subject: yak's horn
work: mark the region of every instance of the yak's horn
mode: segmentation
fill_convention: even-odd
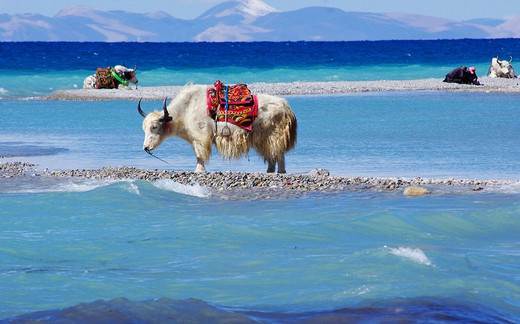
[[[164,113],[162,118],[161,116],[161,121],[166,123],[172,120],[172,117],[170,117],[168,112],[166,102],[167,102],[167,98],[166,97],[163,103],[163,111]]]
[[[146,117],[146,115],[142,110],[140,106],[140,103],[142,99],[141,97],[138,102],[137,108],[139,113],[144,117]]]
[[[510,57],[510,59],[509,63],[511,63],[513,59],[511,55]]]
[[[137,69],[137,65],[135,63],[134,70],[135,72]]]

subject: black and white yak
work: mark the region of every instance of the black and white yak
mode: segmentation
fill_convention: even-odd
[[[138,81],[136,75],[136,71],[137,67],[130,69],[123,65],[117,65],[112,68],[111,67],[103,68],[98,68],[95,74],[89,76],[84,80],[83,87],[85,89],[98,89],[102,88],[107,89],[131,89],[128,83],[136,84],[137,86]]]

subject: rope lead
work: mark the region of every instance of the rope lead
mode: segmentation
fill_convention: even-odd
[[[175,166],[164,160],[160,158],[155,155],[149,150],[146,150],[144,151],[153,157],[169,165],[174,168],[176,168]]]

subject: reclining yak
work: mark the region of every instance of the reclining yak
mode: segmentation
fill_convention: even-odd
[[[162,112],[156,111],[146,114],[141,110],[140,99],[137,105],[138,112],[144,117],[142,128],[145,134],[143,149],[149,153],[156,148],[167,138],[176,136],[182,138],[191,145],[197,160],[196,172],[205,172],[205,163],[209,161],[213,143],[223,158],[232,159],[237,159],[244,155],[248,154],[249,148],[253,147],[268,165],[267,172],[275,172],[275,165],[278,164],[278,173],[285,173],[285,153],[292,149],[295,145],[297,137],[297,120],[287,101],[282,98],[266,94],[256,94],[257,106],[257,117],[252,121],[251,130],[244,129],[234,124],[221,121],[217,122],[209,114],[209,87],[202,85],[191,85],[185,87],[167,107],[165,98]]]
[[[95,74],[89,76],[84,80],[83,87],[85,89],[98,89],[102,88],[109,89],[131,89],[129,83],[137,84],[136,71],[137,67],[130,69],[123,65],[117,65],[112,68],[111,67],[103,68],[98,68]]]
[[[511,57],[510,61],[500,60],[499,61],[498,57],[492,59],[490,67],[488,72],[488,76],[492,78],[515,78],[515,73],[511,63],[513,59]]]

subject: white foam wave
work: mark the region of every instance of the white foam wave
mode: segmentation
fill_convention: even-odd
[[[108,186],[116,181],[110,180],[92,180],[88,180],[79,182],[70,182],[58,187],[53,191],[76,192],[82,192],[91,191],[101,187]]]
[[[198,197],[205,198],[210,196],[210,191],[206,188],[198,184],[184,185],[169,179],[162,179],[153,182],[154,186],[160,189],[172,191],[179,193]]]
[[[416,263],[425,265],[429,266],[433,264],[432,263],[431,261],[425,254],[421,249],[415,248],[404,247],[400,247],[398,248],[389,248],[388,251],[392,254],[402,258],[404,258]]]
[[[85,192],[94,190],[98,188],[107,186],[117,182],[116,180],[102,179],[67,179],[41,178],[38,177],[34,178],[22,179],[22,181],[15,181],[17,180],[11,181],[4,181],[3,186],[5,187],[0,192],[7,193],[41,193],[64,192]],[[31,180],[29,181],[23,181],[24,180]]]
[[[511,181],[505,183],[501,185],[493,186],[489,186],[485,187],[486,192],[491,192],[509,194],[520,194],[520,181]]]
[[[128,182],[128,187],[126,187],[127,191],[134,194],[139,195],[140,195],[139,187],[135,184],[136,183],[131,182],[129,184]]]

